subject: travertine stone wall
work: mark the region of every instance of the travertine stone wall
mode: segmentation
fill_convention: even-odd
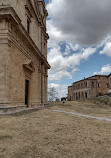
[[[29,86],[28,107],[33,106],[41,103],[41,99],[45,104],[47,101],[47,71],[50,67],[47,61],[47,42],[48,36],[46,32],[46,26],[41,22],[46,20],[47,13],[45,9],[42,0],[40,3],[44,9],[43,10],[45,20],[43,18],[40,14],[39,10],[39,6],[35,0],[35,2],[30,0],[0,0],[0,19],[1,17],[0,24],[0,103],[15,105],[25,105],[25,80],[29,80]],[[30,18],[30,29],[29,34],[27,31],[27,18]],[[43,77],[43,83],[41,82]],[[43,66],[43,71],[42,69]],[[43,88],[43,93],[42,91]]]
[[[24,7],[26,3],[26,0],[0,0],[0,5],[7,5],[13,7],[17,14],[20,18],[24,27],[26,26],[26,20],[25,11],[25,7]]]
[[[8,86],[7,94],[10,104],[15,103],[17,102],[22,104],[23,106],[24,104],[25,95],[24,97],[25,87],[25,75],[23,71],[23,63],[25,63],[27,59],[27,57],[22,53],[21,52],[14,44],[11,44],[10,49],[10,51],[8,63],[7,68],[8,66],[7,77],[8,75],[7,82],[7,88]]]
[[[96,79],[97,83],[97,92],[96,90],[97,95],[102,94],[103,94],[103,95],[108,93],[108,89],[109,89],[107,85],[108,83],[108,79],[106,75],[106,77],[101,75],[102,76],[98,76],[92,77]],[[99,87],[98,85],[99,83]]]
[[[47,52],[46,45],[44,48],[44,41],[46,44],[47,40],[45,38],[45,31],[43,30],[46,29],[46,16],[48,15],[43,15],[44,18],[43,19],[45,26],[44,24],[45,28],[43,29],[42,30],[42,35],[41,34],[41,26],[40,24],[41,20],[36,20],[39,19],[40,19],[41,16],[39,12],[36,11],[39,9],[39,6],[37,5],[38,8],[35,7],[33,2],[32,5],[33,8],[30,9],[30,11],[24,6],[29,6],[29,8],[31,7],[30,2],[29,4],[28,0],[0,0],[0,5],[8,5],[14,8],[14,9],[21,20],[21,22],[26,30],[27,28],[27,18],[31,19],[30,20],[30,36],[41,52],[41,35],[42,37],[43,51],[46,57]],[[35,8],[37,15],[34,14],[33,11]],[[40,5],[40,9],[42,6],[43,5]]]
[[[7,76],[8,74],[7,85],[8,87],[7,96],[9,100],[10,104],[16,104],[24,105],[25,99],[25,79],[29,80],[29,102],[30,106],[32,104],[40,103],[41,101],[40,97],[41,93],[40,94],[41,84],[41,78],[39,78],[38,65],[34,62],[33,62],[35,70],[33,73],[28,71],[27,69],[23,69],[23,64],[24,64],[29,60],[27,56],[22,53],[17,47],[12,44],[11,43],[10,51],[10,55],[8,64],[7,68],[8,66]]]
[[[5,19],[1,19],[0,22],[0,103],[7,103],[6,87],[6,82],[7,82],[6,78],[7,74],[7,65],[8,59],[9,45],[8,46],[9,42],[7,38],[7,32],[8,32],[7,30],[8,26]]]
[[[4,44],[6,43],[2,44],[4,43],[0,43],[0,103],[6,103],[7,102],[6,89],[6,82],[7,82],[6,78],[6,74],[7,68],[6,68],[8,56],[7,51],[8,53],[8,44]]]

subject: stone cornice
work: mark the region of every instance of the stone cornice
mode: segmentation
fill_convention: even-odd
[[[48,16],[48,13],[46,9],[44,0],[38,0],[38,4],[39,3],[43,5],[43,8],[45,16]]]
[[[43,21],[45,17],[46,18],[48,15],[48,13],[46,9],[44,0],[37,0],[38,5],[42,5],[43,6],[43,10],[44,14],[43,16],[40,14],[41,15],[40,18],[41,23],[40,24],[45,35],[46,33],[46,27]],[[48,41],[49,37],[49,35],[47,39]],[[45,36],[47,36],[46,34]]]
[[[28,62],[23,64],[23,67],[27,69],[32,73],[36,70],[35,69],[32,61],[30,59]]]
[[[20,18],[19,17],[16,13],[14,9],[11,7],[7,5],[1,5],[0,8],[0,20],[2,18],[3,20],[3,18],[7,19],[11,18],[11,20],[13,20],[16,24],[20,24],[21,22]]]
[[[45,65],[49,70],[50,66],[47,61],[43,54],[41,53],[36,45],[32,39],[27,32],[22,24],[20,19],[12,7],[8,6],[6,6],[2,5],[1,7],[0,5],[0,19],[5,19],[3,18],[10,20],[11,23],[16,26],[16,30],[21,34],[22,34],[22,38],[23,37],[25,42],[27,42],[27,45],[31,47],[34,53],[35,51],[36,55],[40,58],[40,60],[44,62]]]
[[[40,21],[40,15],[38,15],[35,11],[31,1],[30,0],[26,0],[27,3],[26,3],[25,7],[29,9],[33,14],[38,22],[40,23],[41,19]]]

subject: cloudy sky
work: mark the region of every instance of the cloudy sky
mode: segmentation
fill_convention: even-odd
[[[107,74],[111,73],[111,0],[45,0],[46,4],[46,7],[48,11],[49,15],[47,19],[47,31],[51,39],[48,42],[48,61],[52,67],[49,71],[49,86],[54,86],[57,90],[59,94],[59,97],[67,95],[67,87],[76,81],[96,74]]]

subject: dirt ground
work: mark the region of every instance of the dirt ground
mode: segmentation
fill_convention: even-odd
[[[20,116],[14,116],[0,117],[0,158],[111,158],[111,122],[95,120],[96,119],[91,119],[75,116],[69,115],[71,114],[58,113],[45,110],[41,110],[32,113]],[[72,104],[67,103],[64,107],[60,103],[56,106],[51,107],[51,109],[63,109],[69,111],[74,111],[84,113],[88,113],[93,114],[97,112],[95,115],[104,115],[110,117],[109,112],[110,108],[102,110],[100,108],[100,114],[99,113],[97,107],[93,108],[91,113],[91,104],[88,110],[86,110],[88,105],[84,105],[82,109],[81,105],[80,107],[76,107],[81,104],[76,102]]]

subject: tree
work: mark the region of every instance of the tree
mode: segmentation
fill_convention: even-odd
[[[48,91],[49,99],[49,101],[55,101],[53,100],[58,97],[55,96],[58,94],[55,88],[54,87],[50,87]]]

